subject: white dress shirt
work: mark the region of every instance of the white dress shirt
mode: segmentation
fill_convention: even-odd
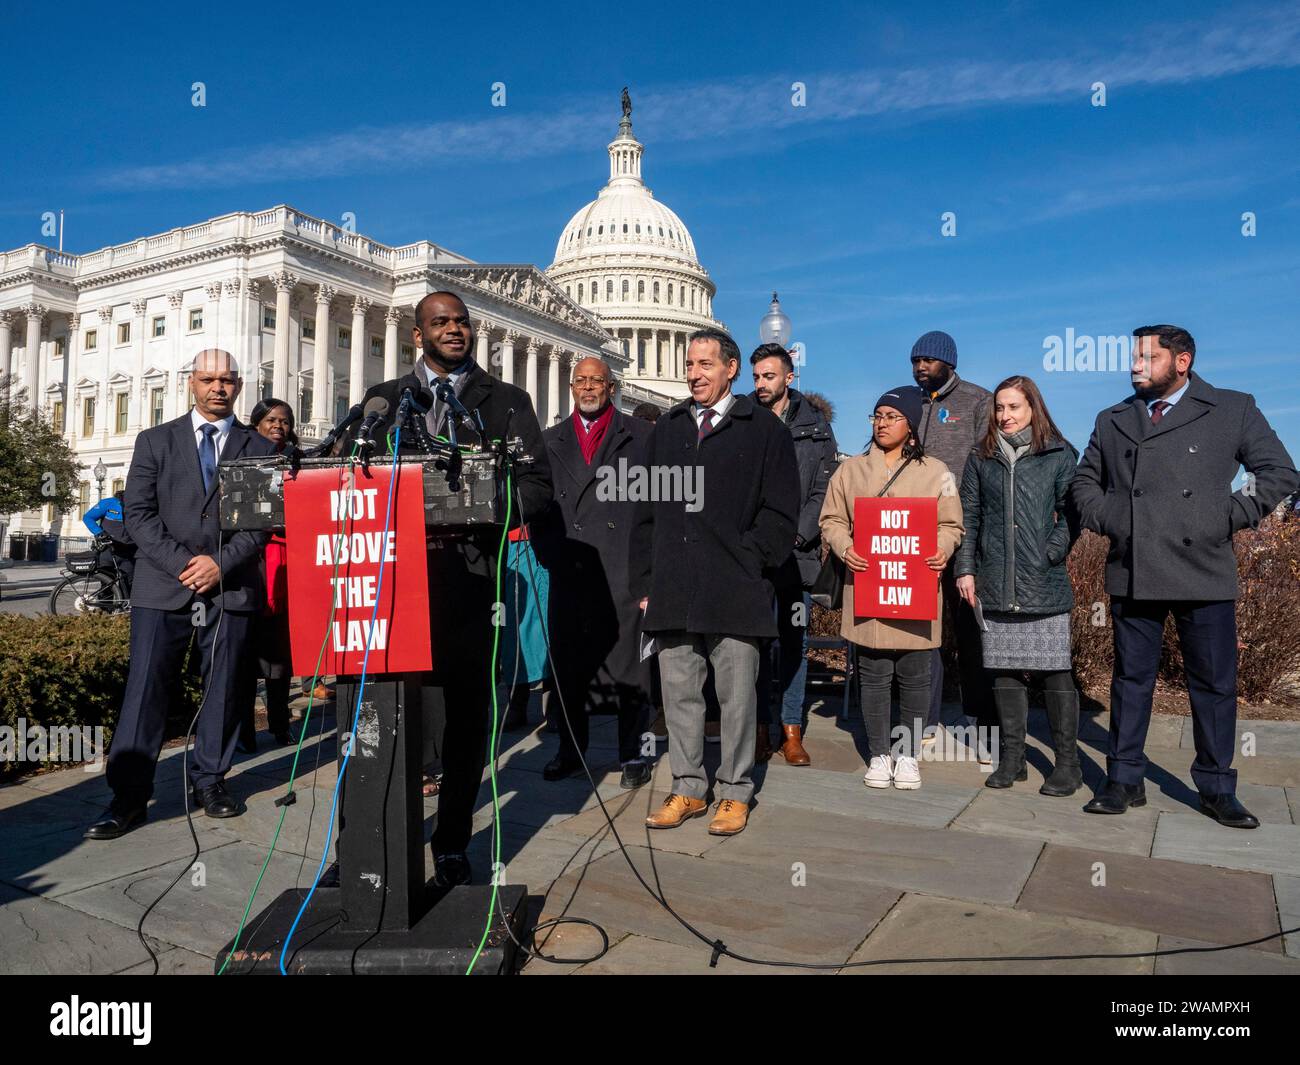
[[[733,401],[735,396],[730,392],[726,392],[711,408],[705,408],[697,402],[692,402],[692,413],[698,429],[701,425],[704,410],[711,409],[715,416],[712,423],[711,430],[717,428]]]
[[[234,419],[233,415],[210,423],[194,406],[191,410],[191,424],[195,442],[196,450],[200,450],[204,436],[201,428],[206,425],[213,425],[218,429],[214,439],[216,461],[220,460],[224,446],[229,436]]]

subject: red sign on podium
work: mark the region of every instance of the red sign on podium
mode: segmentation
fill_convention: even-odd
[[[867,497],[854,499],[853,550],[868,563],[866,570],[854,574],[854,613],[856,617],[935,620],[938,609],[938,574],[923,561],[937,552],[937,498],[905,498]]]
[[[430,670],[431,658],[422,470],[414,465],[372,466],[369,473],[345,468],[306,470],[285,479],[284,490],[292,660],[295,675],[313,677],[324,645],[319,671],[323,675],[360,675],[364,664],[368,676]],[[395,475],[391,511],[385,532],[390,483]]]

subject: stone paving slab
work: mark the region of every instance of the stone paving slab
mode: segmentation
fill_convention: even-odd
[[[1280,931],[1272,877],[1262,874],[1048,844],[1015,907],[1023,910],[1077,917],[1164,934],[1194,936],[1222,943],[1245,942]],[[1280,939],[1256,947],[1264,951],[1281,952]]]
[[[142,872],[136,872],[59,897],[60,902],[79,911],[125,928],[134,929],[145,909],[183,869],[186,873],[150,913],[146,927],[150,935],[212,958],[233,937],[267,854],[265,848],[237,841],[201,854],[202,881],[196,884],[197,871],[191,870],[188,857]],[[276,852],[271,858],[249,913],[250,929],[258,915],[285,889],[310,886],[319,864]]]
[[[1300,787],[1293,786],[1284,789],[1290,810],[1293,823],[1300,824]]]
[[[1275,896],[1279,913],[1280,924],[1283,929],[1300,929],[1300,877],[1290,877],[1275,875],[1273,879]],[[1285,936],[1285,952],[1288,956],[1300,958],[1300,930]]]
[[[1300,826],[1265,824],[1254,830],[1227,829],[1205,815],[1164,813],[1159,816],[1151,857],[1292,876],[1300,875]]]
[[[100,805],[76,798],[73,793],[42,791],[19,783],[0,787],[0,838],[7,839],[20,835],[29,838],[54,832],[85,828],[97,818],[101,810]]]
[[[1028,791],[1028,784],[1017,783],[1013,788],[1003,790],[985,789],[953,823],[954,829],[1002,837],[1013,837],[1143,856],[1150,854],[1158,814],[1148,809],[1131,810],[1121,816],[1084,815],[1081,808],[1092,796],[1084,789],[1069,797],[1051,797],[1039,795],[1036,788]]]
[[[1253,736],[1255,756],[1275,758],[1300,758],[1300,722],[1247,719],[1238,718],[1234,748],[1235,753],[1234,764],[1250,761],[1250,756],[1243,756],[1243,738],[1247,733]],[[1194,722],[1190,715],[1182,719],[1183,724],[1179,746],[1188,750],[1194,750]]]
[[[662,804],[668,793],[666,787],[661,791],[656,783],[606,801],[606,808],[626,846],[651,846],[656,850],[699,856],[717,848],[727,841],[727,837],[709,835],[707,829],[710,815],[695,818],[672,830],[647,829],[644,824],[645,818]],[[581,813],[551,827],[551,837],[579,839],[605,836],[608,831],[608,822],[604,813],[594,804]],[[612,835],[605,850],[617,847]]]
[[[149,958],[134,931],[92,917],[47,898],[31,895],[0,883],[0,975],[107,974]],[[167,951],[170,946],[149,938],[155,952]]]
[[[865,788],[860,772],[840,773],[808,767],[799,768],[783,766],[768,770],[756,795],[757,804],[767,803],[840,814],[859,815],[870,819],[932,827],[944,827],[969,805],[975,793],[971,787],[930,782],[922,765],[923,787],[915,791]]]
[[[845,960],[899,896],[896,890],[829,876],[809,876],[806,886],[794,886],[788,865],[754,865],[741,879],[732,865],[661,850],[652,855],[640,848],[633,856],[647,882],[660,885],[667,902],[711,940],[721,939],[737,952],[764,959],[837,962]],[[618,854],[610,854],[580,871],[570,871],[556,884],[542,920],[564,913],[598,922],[614,940],[632,932],[699,951],[703,965],[708,963],[709,949],[671,917],[642,888]]]
[[[767,965],[754,965],[736,961],[725,956],[720,958],[716,967],[710,967],[709,951],[665,942],[632,933],[616,943],[604,957],[575,969],[576,975],[675,975],[679,974],[739,976],[754,975],[810,975],[818,971]],[[532,974],[536,967],[545,964],[533,961],[525,972]],[[834,969],[821,971],[820,975],[833,975]]]
[[[1300,961],[1275,953],[1239,948],[1232,950],[1164,956],[1155,959],[1155,975],[1196,975],[1219,976],[1245,975],[1260,976],[1300,976]],[[1249,1014],[1236,1015],[1235,1021],[1232,1014],[1178,1014],[1177,1024],[1250,1024]],[[1192,947],[1208,947],[1216,944],[1162,935],[1159,942],[1159,950],[1174,950]],[[1232,1000],[1236,989],[1231,985],[1221,984],[1212,992],[1207,990],[1204,997],[1212,1001]]]
[[[182,948],[176,947],[159,954],[158,961],[158,975],[211,975],[213,971],[213,958]],[[120,970],[118,975],[137,975],[146,976],[154,974],[152,961],[147,960]]]
[[[32,838],[8,839],[0,853],[0,880],[29,892],[53,898],[124,875],[162,865],[193,853],[193,844],[189,829],[183,818],[149,823],[114,841],[86,841],[81,828]],[[238,839],[237,834],[216,821],[200,816],[193,821],[203,849],[223,846]]]
[[[1198,793],[1189,771],[1177,772],[1160,772],[1149,775],[1145,783],[1148,804],[1146,809],[1158,812],[1200,815]],[[1285,789],[1277,786],[1238,781],[1237,796],[1262,822],[1284,825],[1294,824]]]
[[[898,825],[787,807],[761,806],[753,811],[748,829],[708,855],[709,861],[745,867],[745,877],[760,869],[780,870],[788,878],[794,862],[803,862],[810,884],[817,878],[839,878],[852,882],[1013,905],[1029,876],[1043,844],[1037,841],[999,838],[972,833]]]
[[[948,974],[991,975],[1105,974],[1136,975],[1152,972],[1152,958],[1052,961],[1020,961],[994,962],[983,960],[991,956],[1066,955],[1097,953],[1129,953],[1155,949],[1158,938],[1153,933],[1071,917],[1040,914],[962,901],[909,894],[891,911],[849,960],[913,959],[958,956],[979,959],[965,962],[908,963],[844,969],[842,975]]]

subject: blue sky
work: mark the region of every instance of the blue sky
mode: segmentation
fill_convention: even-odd
[[[1188,327],[1198,340],[1197,370],[1215,385],[1252,391],[1295,458],[1300,455],[1300,5],[1096,4],[1010,3],[972,12],[967,5],[747,5],[568,3],[563,10],[489,2],[450,11],[423,4],[325,4],[141,6],[122,19],[85,4],[11,5],[7,36],[40,62],[11,61],[0,68],[0,113],[9,136],[0,186],[0,247],[39,241],[42,211],[66,210],[66,249],[79,253],[229,211],[286,203],[331,219],[353,211],[359,230],[387,243],[431,239],[477,260],[549,264],[561,226],[604,182],[622,85],[630,85],[648,185],[684,219],[718,288],[714,309],[747,352],[775,288],[809,354],[802,384],[833,399],[842,448],[862,447],[870,405],[883,390],[908,380],[907,352],[920,333],[941,328],[957,338],[960,373],[988,388],[1014,371],[1035,375],[1061,428],[1082,448],[1097,410],[1130,393],[1125,374],[1043,372],[1045,337],[1124,334],[1137,325],[1166,320]],[[956,213],[957,236],[940,236],[941,214]],[[190,106],[194,81],[206,83],[207,107]],[[495,81],[506,83],[507,107],[490,106]],[[1093,82],[1106,82],[1106,107],[1091,106]],[[792,82],[806,84],[806,107],[791,106]],[[1242,213],[1255,212],[1257,236],[1242,236]]]

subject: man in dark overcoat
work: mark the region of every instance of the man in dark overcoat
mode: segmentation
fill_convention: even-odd
[[[692,398],[676,405],[656,422],[650,444],[649,469],[655,473],[654,497],[640,504],[632,544],[631,591],[646,600],[645,628],[657,640],[674,788],[659,811],[646,820],[650,828],[668,829],[708,812],[708,782],[703,763],[705,701],[703,692],[710,665],[720,710],[721,754],[717,775],[718,809],[708,829],[712,835],[732,835],[745,829],[753,786],[751,775],[755,755],[756,685],[761,641],[777,635],[770,572],[788,557],[798,525],[799,477],[792,436],[780,419],[747,396],[731,394],[741,356],[729,334],[707,328],[690,336],[685,371]]]
[[[613,402],[615,383],[610,365],[593,356],[575,364],[571,386],[574,404],[572,415],[543,432],[553,480],[554,501],[545,519],[533,524],[534,550],[549,572],[548,628],[561,709],[559,754],[542,770],[545,780],[558,780],[577,771],[588,745],[588,713],[617,713],[622,786],[631,790],[650,780],[650,767],[642,752],[642,735],[649,724],[646,673],[640,662],[640,606],[628,589],[630,536],[636,505],[631,480],[645,468],[646,448],[653,424],[621,413]]]
[[[1131,374],[1135,396],[1100,413],[1070,491],[1083,525],[1111,539],[1104,584],[1111,599],[1114,651],[1107,780],[1085,811],[1113,815],[1144,804],[1145,744],[1166,616],[1172,613],[1178,631],[1193,719],[1196,756],[1191,770],[1203,812],[1229,827],[1256,828],[1260,822],[1236,799],[1236,771],[1231,768],[1235,738],[1237,653],[1235,607],[1238,585],[1233,534],[1258,524],[1299,483],[1294,463],[1250,394],[1213,387],[1192,370],[1196,343],[1186,330],[1169,324],[1137,329]],[[1247,471],[1247,485],[1234,492],[1230,487],[1240,465]]]

